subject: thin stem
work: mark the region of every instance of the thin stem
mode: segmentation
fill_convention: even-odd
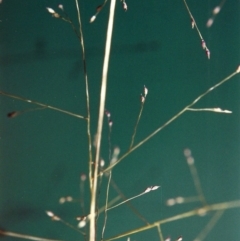
[[[84,194],[85,188],[84,187],[85,181],[81,180],[80,181],[80,204],[82,211],[82,215],[85,216],[85,209]]]
[[[115,198],[108,202],[107,206],[105,205],[100,208],[99,207],[98,214],[99,214],[103,212],[104,212],[107,207],[111,207],[111,206],[115,204],[113,203],[115,203],[121,199],[121,196],[119,195],[115,197]]]
[[[194,25],[196,29],[201,40],[203,40],[203,38],[200,31],[194,18],[186,2],[186,0],[183,0],[183,1],[188,12],[191,19],[194,23]]]
[[[100,157],[100,152],[101,140],[103,121],[105,105],[106,92],[107,86],[107,77],[109,61],[111,45],[112,34],[113,30],[114,15],[116,0],[111,0],[110,10],[109,17],[107,33],[106,41],[105,52],[103,67],[102,79],[101,92],[100,100],[99,113],[98,124],[96,140],[96,152],[95,165],[93,181],[91,197],[90,210],[90,241],[95,241],[96,237],[96,228],[95,230],[96,222],[95,218],[96,202],[96,196],[97,188],[99,163]]]
[[[119,195],[117,196],[110,201],[108,202],[107,207],[110,207],[115,203],[121,199],[121,196]],[[97,210],[96,215],[96,216],[105,211],[106,206],[105,205],[103,206]],[[85,215],[84,217],[86,217],[86,223],[89,222],[89,215]],[[81,216],[80,219],[82,218]]]
[[[78,32],[75,26],[70,18],[66,15],[67,16],[67,18],[64,17],[60,15],[60,18],[64,21],[70,23],[70,24],[76,35],[79,39],[80,41],[81,39],[81,37]],[[66,11],[65,13],[66,14]]]
[[[41,110],[45,109],[47,107],[39,107],[35,108],[32,108],[26,109],[22,111],[20,111],[20,115],[21,114],[28,112],[34,111]]]
[[[194,164],[193,165],[189,165],[190,170],[194,183],[195,187],[199,197],[199,200],[201,200],[202,204],[206,205],[207,203],[202,189],[200,180],[198,174],[197,170]]]
[[[238,69],[228,76],[210,88],[202,94],[195,99],[194,101],[185,107],[175,115],[171,118],[165,123],[153,132],[144,139],[137,144],[130,150],[128,151],[124,154],[114,163],[110,166],[106,168],[103,172],[107,172],[117,165],[118,164],[126,157],[132,152],[134,151],[162,130],[171,123],[178,118],[201,99],[213,90],[215,89],[224,83],[229,80],[233,77],[240,72],[240,67],[238,67]]]
[[[110,186],[112,175],[112,171],[109,172],[107,188],[106,193],[106,201],[104,213],[104,223],[102,231],[102,235],[101,240],[103,240],[105,230],[107,221],[107,208],[109,193]],[[110,119],[110,117],[108,117],[108,128],[109,126],[108,133],[108,140],[109,156],[109,164],[111,161],[112,152],[111,149],[111,130],[112,124],[109,123],[112,123]]]
[[[62,241],[60,240],[52,239],[48,239],[34,236],[28,235],[12,232],[11,232],[0,230],[0,234],[4,236],[7,236],[17,238],[30,240],[39,241]]]
[[[157,225],[158,234],[159,234],[160,241],[164,241],[164,240],[162,232],[160,225],[161,224]]]
[[[107,188],[106,197],[106,201],[104,213],[105,217],[104,218],[104,223],[102,231],[102,236],[101,240],[103,240],[105,228],[106,228],[107,216],[107,209],[108,211],[107,207],[108,203],[109,191],[110,184],[112,175],[112,171],[110,171],[108,181]]]
[[[160,220],[149,225],[146,225],[140,228],[135,229],[121,234],[115,236],[105,240],[105,241],[109,241],[113,240],[132,235],[132,234],[137,233],[151,229],[156,227],[156,226],[175,221],[187,218],[194,216],[198,216],[199,214],[209,212],[209,211],[224,210],[235,208],[240,208],[240,200],[236,200],[238,201],[232,201],[221,203],[209,205],[202,208],[196,209],[177,215],[161,220]]]
[[[121,205],[131,200],[141,196],[147,193],[145,192],[143,192],[131,198],[125,200],[121,202],[116,205],[109,208],[106,210],[108,211]]]
[[[139,220],[140,218],[144,223],[149,224],[149,223],[143,216],[131,203],[132,202],[127,202],[126,204],[132,211],[138,218],[139,216]],[[124,201],[125,200],[127,199],[125,195],[123,193],[119,188],[113,179],[111,179],[111,184],[112,186],[117,192],[121,197]]]
[[[56,215],[51,211],[46,211],[46,213],[52,220],[53,221],[57,221],[61,222],[65,225],[76,231],[84,236],[84,238],[86,238],[86,234],[85,233],[81,231],[77,228],[69,223],[62,219],[58,216]]]
[[[191,153],[187,158],[187,163],[189,167],[190,171],[195,187],[197,193],[200,201],[201,201],[203,205],[207,205],[207,204],[202,188],[199,176],[197,170],[196,165],[195,167],[194,159],[191,155]]]
[[[69,223],[60,218],[60,220],[58,220],[68,227],[83,235],[84,237],[85,238],[86,238],[86,234],[85,233],[81,231],[77,228]]]
[[[92,190],[92,141],[90,127],[90,101],[89,94],[88,79],[86,63],[85,51],[85,47],[84,43],[82,27],[80,12],[78,2],[78,0],[75,0],[76,4],[77,11],[78,15],[79,29],[80,35],[79,39],[81,44],[82,52],[83,67],[84,73],[85,82],[86,90],[86,97],[87,117],[88,115],[87,122],[87,128],[88,142],[89,160],[89,174],[90,190]]]
[[[130,151],[134,143],[134,139],[136,134],[138,125],[140,120],[144,105],[145,101],[144,100],[141,104],[141,106],[137,121],[135,125],[134,130],[132,137],[131,142],[129,149]]]
[[[198,112],[203,111],[208,111],[212,112],[221,113],[231,114],[233,112],[228,110],[223,110],[219,108],[189,108],[186,110],[191,111],[200,111]]]
[[[121,196],[119,195],[117,196],[109,202],[108,202],[107,206],[104,206],[99,209],[99,213],[103,212],[106,208],[106,207],[110,207],[115,203],[121,199]]]
[[[37,105],[42,107],[45,108],[51,109],[68,115],[83,119],[87,120],[88,118],[74,113],[72,112],[67,111],[56,107],[51,106],[47,104],[45,104],[35,101],[22,97],[18,96],[2,91],[0,91],[0,94],[11,98],[16,99],[29,103]]]
[[[221,217],[225,211],[226,210],[219,210],[217,211],[216,211],[212,218],[210,220],[207,224],[206,226],[199,234],[194,240],[195,241],[203,241],[208,234],[213,228]]]

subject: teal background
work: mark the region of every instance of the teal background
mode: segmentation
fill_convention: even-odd
[[[239,15],[240,1],[227,1],[210,29],[206,29],[206,22],[215,6],[219,4],[219,0],[188,0],[189,6],[211,53],[211,59],[207,60],[196,31],[192,30],[188,14],[182,1],[128,1],[128,11],[124,12],[121,7],[121,2],[117,1],[113,35],[112,49],[109,68],[106,107],[111,113],[113,124],[111,139],[113,146],[119,146],[123,155],[128,149],[133,129],[140,109],[139,96],[145,84],[149,90],[136,138],[137,143],[160,126],[207,89],[234,71],[239,64],[239,46],[240,42]],[[28,112],[12,119],[6,117],[7,113],[16,110],[22,110],[35,107],[27,103],[1,96],[0,101],[1,110],[0,127],[0,209],[0,225],[2,229],[42,237],[69,241],[83,239],[79,234],[57,222],[53,222],[45,215],[45,210],[51,210],[65,220],[77,226],[76,216],[82,215],[79,203],[68,203],[61,206],[58,202],[60,197],[70,195],[79,199],[80,193],[79,188],[80,174],[88,172],[88,163],[86,124],[83,120],[49,110]],[[131,202],[150,223],[199,207],[200,203],[186,204],[170,207],[165,206],[165,201],[169,198],[179,196],[195,196],[196,192],[183,152],[185,148],[191,148],[206,199],[209,204],[240,199],[239,183],[240,171],[239,124],[240,110],[239,105],[239,75],[208,95],[195,106],[200,108],[217,107],[234,111],[231,115],[206,112],[190,112],[186,113],[122,161],[113,171],[113,178],[127,198],[141,193],[147,186],[160,185],[160,189]],[[0,80],[0,90],[11,93],[84,115],[86,115],[85,89],[80,45],[69,24],[51,17],[45,7],[51,7],[57,10],[58,1],[4,0],[0,7]],[[90,17],[95,13],[95,9],[102,1],[79,1],[83,26],[89,82],[92,119],[92,135],[96,134],[99,96],[109,2],[92,25],[89,22]],[[164,237],[171,236],[173,240],[182,235],[185,240],[193,240],[212,217],[211,213],[203,217],[194,217],[170,223],[162,226]],[[123,205],[117,209],[109,211],[105,238],[145,225],[142,221],[135,216],[127,206]],[[239,208],[225,211],[220,220],[205,240],[240,240],[239,224],[240,216]],[[131,240],[159,240],[156,229],[132,235]],[[105,120],[102,144],[101,156],[108,163],[108,126]],[[72,20],[77,24],[77,14],[74,1],[61,1]],[[106,180],[104,178],[100,191],[99,206],[105,203]],[[86,208],[88,211],[89,189],[86,184],[85,195]],[[110,189],[110,200],[117,195],[115,190]],[[100,215],[98,232],[101,233],[102,219]],[[7,241],[16,239],[9,237],[0,237]]]

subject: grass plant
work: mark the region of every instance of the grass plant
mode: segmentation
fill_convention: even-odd
[[[38,100],[33,100],[32,97],[26,97],[26,92],[32,92],[27,88],[19,93],[10,93],[12,88],[8,87],[6,90],[0,90],[0,95],[2,95],[2,99],[8,97],[12,102],[7,105],[7,109],[12,104],[19,106],[15,101],[25,102],[26,105],[21,109],[13,111],[9,110],[6,113],[8,117],[8,125],[14,125],[14,128],[20,128],[24,121],[28,121],[30,115],[52,115],[49,113],[55,111],[55,117],[57,121],[61,119],[56,114],[60,114],[65,117],[60,121],[63,128],[72,124],[67,118],[74,117],[77,121],[74,126],[82,125],[80,134],[76,131],[81,138],[81,142],[77,141],[78,145],[73,144],[75,149],[76,155],[81,162],[80,169],[78,165],[72,166],[73,172],[70,176],[76,176],[75,170],[80,173],[79,184],[79,192],[72,195],[68,194],[60,196],[58,207],[62,204],[67,205],[76,203],[74,210],[75,218],[69,210],[61,213],[60,209],[52,204],[47,205],[41,212],[45,212],[44,220],[48,220],[48,217],[56,223],[47,224],[47,227],[56,225],[57,222],[67,227],[71,231],[76,232],[76,236],[70,236],[66,238],[61,236],[60,231],[64,232],[62,227],[58,226],[57,238],[44,237],[45,235],[32,234],[19,231],[14,231],[14,224],[12,230],[10,224],[5,224],[2,218],[1,223],[2,227],[0,233],[7,240],[11,240],[17,238],[28,240],[50,241],[51,240],[63,240],[67,241],[76,240],[86,240],[93,241],[98,240],[107,241],[120,239],[123,240],[155,240],[165,241],[176,240],[174,241],[189,240],[200,241],[213,239],[217,240],[219,229],[216,228],[223,218],[226,213],[234,208],[239,214],[240,199],[230,199],[224,195],[224,200],[217,201],[212,197],[213,201],[209,201],[208,196],[212,189],[218,188],[221,193],[221,184],[217,187],[208,187],[207,195],[201,180],[208,176],[207,164],[201,168],[199,173],[197,167],[200,159],[198,154],[195,161],[191,150],[185,146],[184,148],[184,155],[182,155],[182,160],[185,157],[187,165],[176,165],[172,161],[171,163],[157,166],[156,161],[150,174],[146,175],[143,179],[157,182],[149,184],[149,181],[144,185],[141,178],[137,182],[137,175],[138,171],[145,174],[144,169],[151,165],[151,159],[154,155],[152,153],[154,145],[152,141],[160,141],[154,138],[161,133],[165,133],[185,115],[194,115],[214,115],[221,114],[216,118],[224,118],[221,116],[227,116],[226,118],[231,118],[232,115],[227,115],[234,113],[229,105],[227,108],[221,100],[219,105],[224,106],[211,107],[214,106],[206,101],[204,107],[200,106],[200,102],[219,90],[224,89],[223,85],[231,79],[233,83],[238,77],[237,76],[240,72],[240,67],[237,62],[232,67],[232,72],[225,75],[217,81],[207,78],[213,82],[207,82],[203,87],[202,85],[190,94],[191,98],[186,98],[185,103],[181,108],[176,104],[178,111],[169,111],[170,107],[166,107],[164,111],[169,112],[164,117],[165,121],[161,117],[163,109],[154,114],[149,115],[148,112],[157,108],[149,106],[149,102],[158,105],[153,99],[151,88],[155,88],[151,82],[151,80],[148,76],[144,77],[144,85],[134,86],[134,88],[130,87],[127,91],[136,94],[135,88],[139,89],[143,88],[143,92],[140,93],[139,108],[137,106],[137,102],[133,105],[135,109],[133,112],[125,110],[127,102],[123,102],[124,107],[119,116],[118,106],[115,108],[113,103],[117,102],[121,103],[122,98],[130,98],[127,94],[122,97],[122,90],[119,90],[120,94],[110,92],[115,88],[108,82],[121,81],[126,81],[125,87],[127,82],[131,82],[131,79],[124,79],[118,78],[118,75],[114,75],[114,71],[126,72],[126,77],[128,70],[122,70],[121,60],[118,64],[113,55],[114,63],[117,65],[113,67],[113,72],[111,72],[111,53],[115,51],[115,40],[114,35],[115,27],[119,22],[119,13],[122,21],[121,29],[126,25],[135,25],[134,21],[128,22],[124,19],[123,14],[135,14],[138,19],[138,10],[131,9],[132,2],[123,0],[119,1],[113,0],[105,1],[100,5],[96,5],[96,12],[87,19],[85,8],[86,2],[77,0],[73,1],[69,1],[54,7],[50,5],[45,6],[48,15],[54,17],[48,21],[58,21],[58,26],[60,29],[62,25],[69,27],[73,30],[73,35],[66,38],[74,38],[74,33],[80,47],[80,51],[75,53],[78,57],[81,56],[81,66],[79,61],[77,64],[82,71],[83,81],[77,86],[81,88],[80,93],[77,98],[73,100],[74,104],[81,102],[81,106],[75,107],[70,110],[66,107],[55,107],[55,104],[45,104],[52,102],[47,100],[42,102]],[[214,54],[218,51],[208,42],[209,38],[202,36],[207,35],[206,30],[203,35],[200,30],[203,24],[197,24],[197,19],[188,4],[186,0],[181,0],[182,7],[185,7],[186,11],[182,8],[178,15],[188,16],[189,24],[184,28],[196,30],[197,34],[191,33],[194,37],[190,40],[186,39],[186,43],[192,41],[190,48],[197,49],[195,54],[202,55],[199,49],[203,49],[205,56],[200,60],[203,62],[216,61]],[[88,61],[89,39],[89,35],[85,39],[85,30],[87,35],[88,33],[97,29],[92,26],[97,25],[105,35],[105,43],[100,52],[104,54],[101,62],[102,67],[100,84],[93,82],[94,62]],[[192,186],[188,191],[180,190],[184,185],[181,184],[181,177],[173,178],[171,186],[176,187],[165,194],[166,183],[173,177],[164,170],[158,171],[165,166],[169,166],[165,169],[171,169],[171,173],[176,175],[184,170],[186,166],[189,166],[189,171],[184,172],[184,175],[191,175],[192,181],[182,182],[188,186]],[[212,30],[216,16],[224,6],[228,5],[227,1],[219,2],[218,11],[214,8],[213,14],[210,18],[212,23],[207,22],[207,28]],[[54,150],[57,150],[53,156],[59,158],[64,152],[61,148],[57,149],[53,146]],[[135,180],[137,188],[131,188],[131,196],[126,186],[131,186],[131,179]],[[54,138],[49,131],[49,137],[45,136],[48,147]],[[152,127],[151,119],[146,119],[148,115],[152,117],[156,115],[156,119],[161,119],[161,121],[154,122]],[[201,117],[196,117],[195,121],[193,121],[193,125],[201,125]],[[191,89],[191,85],[196,85],[199,83],[191,83],[194,81],[190,80],[186,88],[189,92]],[[196,70],[201,79],[207,77],[206,73]],[[122,136],[122,134],[128,137],[122,142],[118,143],[117,138]],[[117,127],[119,132],[115,132],[114,126],[118,122],[122,124],[121,128]],[[161,178],[155,178],[149,177],[155,172],[160,174]],[[117,176],[117,182],[115,182],[115,174],[122,168],[121,176]],[[128,207],[128,212],[131,217],[129,220],[125,214],[125,206]],[[25,154],[32,153],[31,158],[35,155],[31,149],[27,149]],[[175,213],[167,210],[175,209],[175,206],[179,208],[179,212]],[[67,12],[70,5],[76,11],[74,16],[73,11]],[[120,224],[115,225],[117,215],[121,219]],[[211,64],[206,63],[201,69],[208,69]],[[140,150],[145,146],[147,147],[139,154],[135,153],[136,150]],[[37,158],[31,162],[40,162],[41,153]],[[215,178],[212,184],[209,180],[205,182],[210,186],[217,181]],[[152,4],[154,9],[155,1],[149,1],[147,7]],[[168,194],[177,192],[175,197],[169,197]],[[66,142],[66,146],[71,145],[71,138]],[[64,138],[64,134],[60,136],[56,135],[56,139]],[[153,50],[151,54],[158,55],[158,51]],[[4,1],[0,4],[7,6],[9,3]],[[5,17],[0,25],[5,25],[6,20]],[[194,186],[196,194],[190,194]],[[214,101],[225,97],[220,96],[212,100]],[[53,186],[50,193],[55,197]],[[171,229],[165,228],[168,224],[172,224]],[[196,140],[196,145],[201,145],[201,141]],[[163,33],[168,31],[173,32],[166,27]],[[162,139],[161,148],[166,145]],[[166,61],[172,59],[167,54]],[[173,132],[171,138],[175,138],[176,133]],[[115,18],[116,11],[118,13],[117,22]],[[147,161],[139,161],[137,160],[147,158]],[[97,39],[96,32],[91,34]],[[125,66],[131,65],[131,59]],[[168,104],[165,103],[158,106],[158,108]],[[67,185],[76,185],[67,181]],[[28,123],[35,123],[32,118]],[[228,233],[228,226],[223,232]],[[192,222],[196,222],[196,226],[192,226]],[[175,226],[179,226],[176,230],[172,230]],[[45,169],[49,168],[46,161]],[[146,19],[141,19],[145,25]],[[196,62],[199,62],[199,57],[196,57]],[[129,131],[122,131],[126,128],[129,128]],[[40,148],[34,143],[34,148]],[[64,154],[67,158],[72,155]],[[161,183],[162,179],[169,180]],[[183,87],[183,83],[179,83],[179,86]],[[59,129],[53,133],[60,133]],[[215,148],[212,152],[219,152]],[[21,124],[18,125],[18,120],[21,120]],[[54,129],[54,120],[51,125]],[[180,48],[180,56],[182,53],[182,48]],[[128,118],[130,112],[133,116]],[[221,164],[223,171],[224,169],[224,164]],[[22,188],[24,196],[25,187]],[[124,52],[121,47],[119,52]],[[165,65],[163,60],[160,65]],[[152,67],[150,63],[145,65],[148,66]],[[46,148],[46,153],[51,151]],[[126,39],[131,37],[124,35]],[[159,66],[155,62],[153,66]],[[81,143],[87,139],[84,145]],[[177,152],[171,146],[172,151]],[[59,174],[53,175],[58,178]],[[155,233],[151,232],[150,230],[155,230]],[[210,234],[214,235],[208,239]],[[197,69],[194,63],[193,68]],[[8,156],[5,151],[5,158]],[[161,6],[166,7],[166,3]],[[143,32],[147,31],[147,29],[143,29]],[[147,50],[143,46],[143,51]],[[190,62],[195,58],[190,58]],[[227,123],[230,119],[225,119]],[[16,149],[13,145],[11,149]],[[135,171],[137,173],[128,174]],[[135,226],[134,219],[137,220]],[[142,234],[146,232],[146,237]],[[102,18],[107,24],[103,23]],[[195,38],[198,34],[199,39]],[[107,87],[110,85],[109,92]],[[66,193],[67,188],[63,189]],[[168,85],[164,84],[162,88]],[[143,152],[149,152],[147,155]],[[51,179],[48,184],[51,185]],[[135,80],[134,85],[138,82]],[[144,129],[147,124],[148,128]],[[60,183],[58,180],[55,184]],[[180,39],[184,39],[183,35]],[[96,93],[100,94],[96,97]],[[60,98],[58,96],[57,103]],[[30,109],[27,105],[31,105]],[[105,128],[105,120],[107,124]],[[185,145],[187,141],[183,141]],[[180,148],[184,147],[180,144]],[[187,234],[190,229],[189,236]],[[188,31],[183,29],[183,32]],[[109,93],[110,97],[107,100]],[[116,116],[122,119],[115,118]],[[174,130],[177,130],[175,125]],[[29,135],[26,131],[26,136]],[[139,184],[142,187],[139,189]],[[129,226],[126,230],[126,225]],[[188,57],[183,58],[187,60]],[[231,95],[227,97],[232,98]],[[207,134],[211,136],[210,132]],[[31,142],[35,143],[33,139]],[[22,148],[20,152],[24,151]],[[85,170],[83,172],[79,169]],[[178,195],[183,192],[181,196]],[[92,5],[96,4],[91,2]],[[40,11],[39,9],[34,11]],[[120,15],[120,9],[122,12]],[[99,69],[95,72],[99,72]],[[36,151],[38,154],[40,151]],[[200,220],[198,226],[198,220]],[[168,129],[166,128],[170,125]],[[133,161],[133,163],[128,163]],[[234,240],[230,238],[229,240]]]

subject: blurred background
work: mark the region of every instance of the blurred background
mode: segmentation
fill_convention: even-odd
[[[211,53],[210,61],[202,49],[200,39],[195,29],[191,29],[191,22],[183,1],[137,1],[127,0],[128,11],[123,11],[121,2],[117,0],[108,80],[106,108],[110,113],[113,123],[111,137],[112,146],[121,148],[120,156],[128,150],[131,138],[141,105],[139,98],[145,84],[149,91],[138,128],[135,143],[139,142],[163,124],[203,92],[236,70],[239,63],[240,23],[240,1],[236,0],[220,2],[220,0],[189,0],[188,4]],[[7,114],[13,111],[23,111],[36,106],[5,96],[0,96],[0,228],[8,231],[67,241],[84,239],[80,234],[58,222],[52,222],[44,211],[50,210],[71,224],[77,226],[76,216],[87,214],[89,210],[89,192],[88,179],[84,185],[85,214],[83,213],[79,202],[59,204],[60,197],[72,196],[78,200],[82,197],[80,187],[80,175],[88,173],[88,145],[85,120],[80,119],[47,109],[26,112],[13,118],[8,118]],[[232,79],[209,94],[197,104],[195,108],[209,108],[218,107],[231,110],[233,114],[222,114],[210,112],[187,112],[122,161],[113,171],[113,180],[126,197],[131,197],[142,192],[151,185],[159,185],[161,188],[130,202],[142,215],[150,223],[188,211],[202,206],[201,202],[187,203],[170,207],[165,205],[168,199],[180,196],[189,197],[197,195],[193,180],[183,152],[187,148],[191,149],[206,200],[210,204],[240,199],[240,173],[239,122],[240,118],[239,83],[239,74]],[[69,16],[78,27],[75,1],[63,0],[61,2],[54,0],[31,1],[3,0],[0,7],[0,90],[86,116],[86,104],[85,85],[80,44],[70,25],[60,19],[53,18],[45,9],[49,6],[61,14],[58,4],[62,4]],[[88,22],[102,2],[94,0],[86,1],[80,0],[80,7],[86,52],[87,70],[89,79],[91,114],[91,134],[96,134],[100,86],[109,6],[109,1],[92,24]],[[162,231],[165,238],[169,236],[174,240],[182,234],[184,240],[194,240],[212,218],[214,213],[209,213],[202,217],[197,216],[169,223],[162,226]],[[108,212],[108,219],[105,234],[106,238],[146,225],[128,206],[123,205]],[[220,219],[204,240],[240,240],[239,224],[240,216],[240,209],[231,209],[224,212]],[[105,165],[109,165],[108,150],[108,123],[106,119],[104,124],[101,155]],[[132,235],[130,240],[159,240],[157,229],[151,230]],[[98,207],[104,206],[107,180],[103,178],[99,193]],[[223,3],[221,10],[215,17],[211,28],[205,25],[212,16],[213,9]],[[98,241],[102,230],[103,214],[98,219]],[[109,196],[110,200],[119,195],[112,187]],[[3,240],[16,240],[14,237],[2,237]]]

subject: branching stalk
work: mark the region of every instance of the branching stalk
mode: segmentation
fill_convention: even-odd
[[[228,76],[210,88],[202,94],[199,96],[191,103],[185,107],[175,115],[171,118],[165,123],[153,132],[140,142],[134,146],[133,146],[131,150],[129,150],[124,154],[114,163],[110,166],[106,168],[103,172],[107,172],[117,165],[118,164],[126,157],[132,152],[134,151],[162,130],[171,123],[178,118],[190,108],[194,105],[201,99],[209,93],[224,83],[232,78],[240,72],[240,67],[238,67],[238,69]]]
[[[140,228],[135,229],[118,235],[105,240],[105,241],[109,241],[121,238],[132,235],[132,234],[137,233],[151,229],[157,227],[157,226],[182,219],[188,218],[194,216],[200,215],[200,214],[209,212],[210,211],[225,210],[235,208],[240,208],[240,200],[236,200],[238,201],[233,201],[215,204],[209,205],[206,206],[201,208],[192,210],[181,214],[177,215],[161,220],[160,220],[149,225],[146,225]]]

